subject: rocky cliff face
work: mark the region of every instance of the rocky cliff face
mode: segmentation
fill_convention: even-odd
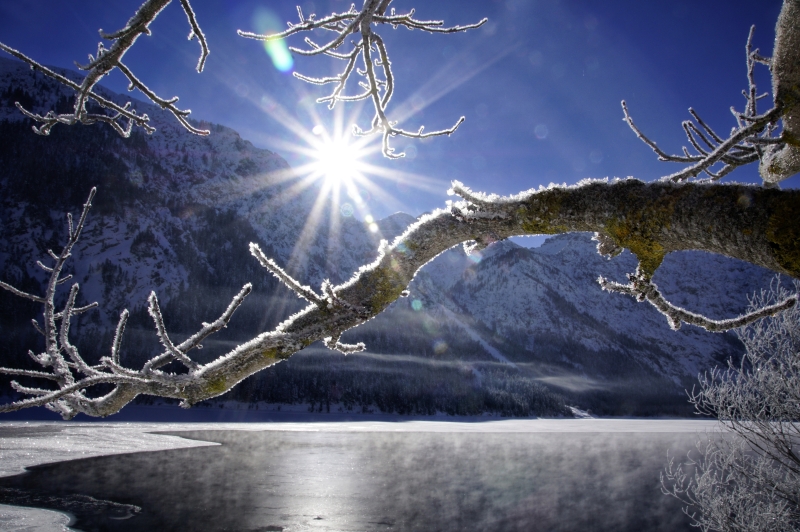
[[[395,237],[414,219],[402,212],[379,222],[380,230],[374,233],[358,220],[315,207],[319,186],[297,187],[299,178],[279,155],[256,147],[225,126],[202,124],[212,130],[210,137],[193,136],[157,107],[137,103],[137,110],[148,113],[158,131],[149,137],[139,132],[124,140],[104,125],[56,127],[50,137],[37,137],[12,103],[17,100],[37,112],[70,110],[69,93],[16,61],[0,60],[0,278],[29,291],[39,291],[46,275],[34,263],[64,242],[66,211],[78,212],[91,186],[98,186],[97,198],[70,268],[81,286],[82,302],[97,301],[101,310],[83,315],[74,330],[78,347],[94,356],[106,354],[119,311],[125,307],[134,310],[125,341],[125,361],[134,367],[159,348],[149,318],[144,310],[145,297],[154,289],[162,302],[168,327],[176,338],[193,332],[200,322],[216,318],[245,281],[256,288],[227,330],[203,350],[204,357],[215,356],[241,341],[272,327],[303,304],[263,270],[246,250],[253,241],[302,282],[317,286],[326,277],[338,282],[375,257],[379,239]],[[566,396],[570,402],[609,413],[660,413],[685,402],[682,390],[691,387],[697,372],[741,354],[741,346],[731,334],[712,334],[687,326],[675,333],[651,307],[623,296],[602,292],[595,279],[600,275],[619,280],[636,267],[629,253],[609,261],[599,256],[588,234],[556,236],[535,250],[500,241],[472,257],[452,248],[424,268],[410,285],[411,296],[395,303],[383,314],[346,336],[367,341],[368,353],[346,358],[313,348],[245,383],[233,394],[240,399],[292,402],[347,401],[350,407],[375,405],[404,412],[445,410],[460,413],[497,412],[522,415],[560,412],[551,390]],[[701,253],[685,253],[669,257],[655,279],[673,302],[715,317],[728,317],[745,310],[748,294],[768,285],[772,274],[748,265]],[[3,292],[0,305],[4,365],[28,365],[24,353],[39,341],[29,322],[39,310]],[[107,97],[124,103],[125,97],[107,93]]]

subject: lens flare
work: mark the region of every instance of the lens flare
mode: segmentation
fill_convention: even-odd
[[[264,47],[272,62],[276,69],[282,72],[287,72],[291,70],[293,66],[293,59],[284,39],[278,40],[264,41]],[[259,33],[267,35],[282,32],[283,28],[279,18],[270,10],[259,7],[254,14],[253,19],[254,25],[257,29]]]
[[[399,182],[402,189],[415,189],[439,193],[447,188],[448,183],[438,178],[385,167],[370,161],[381,155],[380,136],[353,136],[351,124],[356,122],[361,109],[357,104],[346,116],[342,106],[337,106],[330,115],[319,116],[313,95],[301,93],[291,107],[280,103],[268,94],[252,94],[248,96],[267,118],[277,121],[282,127],[278,136],[261,136],[259,140],[280,154],[291,155],[295,160],[291,167],[272,174],[263,183],[263,187],[279,187],[281,198],[288,200],[296,196],[312,194],[316,195],[310,212],[291,252],[287,267],[304,268],[309,247],[319,238],[321,229],[325,228],[331,248],[331,256],[335,256],[335,247],[346,242],[348,228],[360,221],[376,242],[385,237],[372,209],[378,206],[384,211],[407,211],[408,207],[394,191]],[[278,28],[266,33],[277,33]]]
[[[277,40],[275,41],[269,41],[265,42],[265,48],[272,61],[275,68],[282,72],[287,72],[291,70],[293,66],[293,58],[287,46],[283,40]]]
[[[435,353],[438,354],[442,354],[447,351],[449,347],[447,343],[440,339],[437,339],[433,344],[433,348]]]

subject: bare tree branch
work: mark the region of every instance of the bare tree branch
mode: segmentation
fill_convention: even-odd
[[[25,370],[10,368],[0,368],[0,373],[55,381],[57,390],[24,386],[12,381],[12,387],[18,392],[35,397],[14,402],[0,407],[0,413],[33,406],[45,406],[69,419],[81,412],[100,417],[114,412],[105,406],[110,397],[114,397],[115,392],[94,399],[86,395],[86,389],[99,384],[113,384],[119,390],[126,386],[136,386],[139,393],[144,393],[148,386],[157,386],[161,391],[156,395],[163,395],[163,387],[170,387],[175,391],[180,391],[183,383],[190,381],[191,375],[174,375],[161,372],[157,369],[173,360],[181,361],[192,373],[201,367],[184,354],[191,349],[201,347],[202,340],[225,327],[235,311],[252,289],[250,284],[245,285],[218,319],[211,323],[204,323],[201,330],[177,346],[169,339],[155,294],[150,296],[150,313],[154,320],[157,335],[166,349],[165,353],[148,361],[139,372],[120,366],[120,348],[128,314],[128,310],[122,311],[111,349],[111,358],[102,358],[100,366],[91,366],[87,364],[69,338],[72,317],[96,306],[96,304],[79,307],[75,306],[78,290],[78,284],[72,285],[63,310],[55,312],[56,288],[62,284],[61,272],[81,234],[96,190],[92,189],[77,224],[73,225],[71,216],[68,217],[68,241],[60,254],[51,253],[56,259],[54,267],[45,267],[50,275],[45,297],[34,296],[9,287],[11,292],[44,305],[44,329],[33,319],[34,326],[45,338],[45,352],[39,355],[29,352],[32,359],[45,368],[52,368],[51,372]]]
[[[80,85],[56,73],[18,51],[0,42],[0,49],[27,63],[35,70],[74,90],[75,94],[74,112],[69,114],[57,114],[51,111],[43,116],[27,111],[18,101],[14,103],[24,115],[43,125],[32,129],[39,134],[47,136],[56,124],[72,125],[80,123],[86,125],[102,122],[111,125],[122,137],[128,137],[134,126],[141,127],[148,134],[156,130],[150,124],[148,115],[139,115],[130,108],[130,103],[120,106],[98,95],[94,90],[97,83],[116,67],[130,80],[129,90],[138,89],[152,101],[172,114],[189,132],[200,135],[209,135],[208,131],[193,127],[185,118],[190,114],[190,110],[181,110],[174,106],[177,97],[167,100],[158,96],[136,77],[122,62],[122,58],[134,45],[140,35],[150,35],[149,25],[172,0],[145,0],[124,28],[109,34],[100,30],[101,38],[112,41],[111,48],[105,48],[102,42],[98,45],[96,57],[89,55],[88,65],[75,64],[82,70],[88,71]],[[196,70],[201,73],[209,52],[205,37],[201,30],[188,0],[180,0],[191,27],[190,40],[196,36],[202,50]],[[111,114],[89,113],[86,108],[89,98],[104,108],[110,110]],[[127,120],[123,126],[119,120]]]
[[[185,353],[174,345],[169,338],[158,303],[156,293],[152,292],[148,298],[149,307],[148,311],[152,318],[155,324],[157,333],[160,341],[164,346],[169,354],[182,363],[191,371],[197,370],[200,366],[188,357]]]
[[[196,19],[196,16],[188,0],[180,0],[181,5],[186,15],[191,28],[188,38],[190,40],[196,37],[201,48],[201,54],[196,67],[197,72],[201,73],[204,68],[205,62],[210,52],[204,35]]]
[[[394,91],[394,78],[388,53],[382,39],[373,29],[373,25],[389,24],[394,28],[402,26],[410,30],[416,29],[431,33],[457,33],[480,27],[488,20],[484,19],[474,24],[445,27],[443,21],[421,21],[413,18],[414,10],[406,14],[396,14],[394,8],[386,15],[391,0],[364,0],[363,9],[357,13],[353,4],[348,12],[337,13],[318,19],[313,14],[306,18],[298,5],[299,24],[289,24],[289,29],[275,34],[263,35],[239,30],[239,36],[264,41],[284,39],[299,33],[321,29],[333,32],[337,35],[326,44],[320,45],[306,37],[307,49],[294,47],[288,48],[294,53],[305,56],[326,55],[346,62],[344,70],[337,76],[318,78],[303,75],[295,72],[294,76],[303,81],[316,85],[335,84],[333,91],[327,96],[318,99],[317,103],[327,103],[332,110],[338,102],[349,102],[371,99],[375,113],[369,129],[364,130],[355,125],[354,132],[358,136],[376,134],[382,135],[382,152],[385,157],[392,159],[403,157],[404,153],[396,153],[390,145],[390,139],[398,136],[416,139],[453,134],[466,118],[462,117],[450,128],[425,133],[423,125],[415,132],[397,127],[397,123],[388,118],[386,110]],[[342,94],[354,71],[365,80],[358,85],[365,90],[355,95]],[[360,40],[352,43],[353,47],[348,53],[335,52],[346,40],[349,35],[360,36]],[[360,55],[362,59],[363,71],[354,67]],[[372,58],[372,52],[377,52],[378,58]]]
[[[17,289],[9,284],[0,281],[0,287],[18,296],[40,303],[44,302],[44,299],[38,296],[33,295]]]
[[[111,350],[111,361],[115,364],[120,364],[120,350],[122,339],[129,314],[128,310],[124,309],[121,314],[116,328]]]
[[[733,132],[727,139],[717,141],[715,133],[711,137],[718,143],[715,147],[712,142],[704,137],[698,127],[689,122],[684,122],[683,126],[688,140],[699,155],[689,155],[685,147],[683,156],[666,154],[635,125],[630,115],[625,100],[622,105],[625,120],[638,137],[656,153],[661,161],[685,163],[695,163],[678,172],[663,177],[662,179],[678,182],[694,178],[705,172],[711,180],[716,181],[737,167],[754,162],[758,159],[758,143],[751,142],[752,137],[762,133],[781,116],[782,112],[780,108],[774,108],[763,115],[750,117],[749,123]],[[713,132],[699,118],[694,110],[690,108],[690,112],[706,131]],[[698,135],[712,151],[707,151],[700,147],[693,135]],[[721,161],[725,164],[718,172],[712,172],[711,167]],[[776,143],[783,142],[775,138]]]
[[[746,100],[745,111],[740,113],[732,109],[738,125],[725,140],[718,134],[692,109],[688,109],[697,124],[686,120],[682,125],[689,143],[698,155],[692,155],[685,146],[682,155],[670,155],[662,150],[635,125],[625,102],[622,102],[624,120],[639,138],[653,150],[661,161],[689,164],[686,168],[661,178],[677,182],[698,178],[704,172],[712,182],[719,180],[737,167],[759,161],[761,174],[765,183],[774,184],[800,171],[800,141],[794,140],[800,137],[800,92],[797,88],[800,80],[800,69],[796,65],[797,55],[796,51],[800,45],[800,37],[791,25],[800,17],[800,8],[794,0],[784,1],[784,7],[778,23],[776,43],[780,42],[773,59],[765,58],[752,48],[752,39],[756,27],[751,27],[746,44],[746,56],[748,88],[743,94]],[[754,75],[755,64],[767,64],[772,71],[774,104],[773,108],[760,115],[757,109],[758,101],[767,95],[758,93]],[[783,132],[778,136],[774,136],[778,122],[783,119]],[[723,164],[718,170],[711,170],[718,162]]]
[[[797,304],[798,296],[794,294],[779,302],[753,310],[737,318],[721,320],[714,320],[673,305],[665,299],[651,279],[640,270],[629,276],[630,283],[624,285],[599,277],[598,281],[603,290],[626,294],[634,297],[639,301],[646,301],[650,303],[667,318],[671,328],[677,330],[685,323],[700,327],[710,332],[722,332],[748,325],[767,316],[773,316],[792,307]]]
[[[10,375],[25,376],[27,377],[42,378],[50,380],[57,381],[57,377],[49,373],[38,371],[24,370],[12,368],[6,368],[0,367],[0,373]]]
[[[325,301],[322,297],[318,295],[307,285],[301,285],[289,275],[271,259],[265,256],[257,244],[251,242],[250,247],[250,252],[259,262],[264,267],[270,271],[278,280],[291,289],[300,297],[304,298],[309,302],[320,305]]]

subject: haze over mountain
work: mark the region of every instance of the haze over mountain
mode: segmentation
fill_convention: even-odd
[[[206,360],[275,325],[304,304],[273,279],[248,253],[248,242],[255,242],[302,283],[317,287],[325,277],[339,283],[376,256],[379,239],[398,236],[415,218],[401,212],[378,222],[379,231],[318,201],[320,186],[299,187],[299,178],[278,154],[258,148],[224,125],[202,124],[213,132],[206,138],[189,134],[170,116],[151,104],[135,103],[138,111],[147,113],[158,131],[149,137],[137,131],[124,140],[106,125],[55,127],[50,137],[36,136],[13,102],[40,113],[71,110],[69,91],[15,61],[0,58],[0,279],[33,293],[39,292],[47,274],[35,265],[48,248],[59,249],[66,234],[65,211],[77,212],[92,186],[99,187],[95,204],[69,267],[81,287],[80,302],[98,301],[100,309],[83,315],[73,329],[73,340],[90,360],[107,353],[120,309],[133,310],[123,345],[123,363],[135,368],[160,349],[144,301],[151,290],[157,292],[171,336],[178,339],[195,331],[201,322],[216,318],[244,283],[253,282],[254,289],[227,329],[208,342],[198,358]],[[690,326],[671,332],[665,319],[652,308],[623,295],[603,293],[595,279],[600,275],[621,281],[636,267],[629,252],[609,261],[597,254],[589,233],[555,236],[535,250],[502,241],[468,257],[459,246],[446,252],[422,269],[410,286],[410,297],[395,302],[385,313],[345,335],[344,341],[365,340],[369,351],[346,357],[314,346],[240,384],[226,398],[255,402],[310,404],[314,409],[376,409],[404,413],[562,415],[568,403],[607,414],[688,413],[683,389],[691,388],[697,374],[743,352],[733,334],[712,334]],[[733,316],[747,308],[747,295],[769,284],[772,274],[751,265],[699,252],[670,255],[654,279],[673,302],[717,318]],[[4,292],[0,296],[3,366],[31,367],[26,351],[41,342],[29,322],[40,310]],[[104,95],[122,104],[130,98],[105,91]]]

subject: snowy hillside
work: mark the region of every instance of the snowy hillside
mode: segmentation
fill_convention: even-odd
[[[466,256],[460,246],[449,250],[423,269],[411,284],[409,298],[398,301],[381,316],[349,334],[348,340],[365,340],[371,350],[392,357],[413,353],[428,360],[451,363],[475,372],[500,371],[546,385],[576,403],[604,413],[624,414],[689,413],[684,392],[695,384],[698,373],[741,356],[742,346],[732,333],[713,334],[688,325],[675,332],[651,306],[622,295],[603,292],[596,280],[600,275],[621,281],[635,269],[635,259],[627,252],[609,261],[599,255],[589,233],[552,236],[540,248],[528,249],[509,242],[499,242],[482,251],[480,256]],[[746,310],[749,295],[771,284],[773,273],[735,260],[700,252],[685,252],[669,256],[655,278],[665,295],[677,304],[715,318],[733,317]],[[391,332],[403,329],[402,336]]]
[[[610,261],[598,255],[588,233],[552,237],[539,249],[526,249],[509,242],[495,244],[480,262],[465,269],[461,279],[445,292],[436,289],[440,284],[432,273],[424,272],[420,280],[420,292],[458,315],[467,315],[492,335],[491,342],[516,362],[563,363],[589,376],[603,377],[613,382],[618,372],[610,368],[620,364],[640,365],[683,385],[716,360],[722,361],[739,352],[738,342],[729,334],[710,334],[696,327],[687,326],[676,332],[669,329],[666,320],[648,304],[640,304],[629,297],[603,292],[596,280],[600,275],[624,282],[625,274],[635,269],[635,260],[628,252]],[[654,278],[667,296],[687,308],[718,318],[735,316],[747,307],[747,296],[770,283],[771,273],[731,259],[699,252],[671,255]],[[431,282],[421,283],[427,276]]]

